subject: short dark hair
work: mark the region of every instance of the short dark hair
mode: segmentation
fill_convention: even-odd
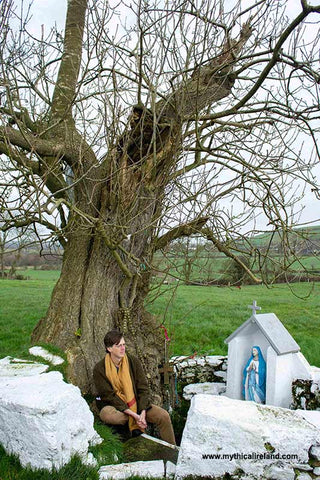
[[[118,344],[123,336],[123,333],[115,329],[114,329],[110,331],[105,335],[104,340],[105,348],[111,347],[115,344]]]

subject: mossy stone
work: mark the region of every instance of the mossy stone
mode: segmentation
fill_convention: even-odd
[[[127,462],[143,461],[160,460],[169,461],[176,464],[178,455],[178,449],[174,449],[161,444],[144,437],[145,436],[139,436],[131,439],[124,443],[123,447],[124,461]]]

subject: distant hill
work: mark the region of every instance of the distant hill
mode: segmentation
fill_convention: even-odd
[[[320,279],[320,226],[293,229],[288,235],[280,231],[263,233],[258,235],[230,240],[227,245],[255,275],[265,283],[307,281]],[[187,284],[205,284],[209,285],[220,284],[240,284],[249,283],[253,281],[239,264],[219,251],[212,243],[188,239],[173,242],[165,252],[156,252],[153,263],[153,273],[156,281],[164,280],[168,282],[181,281]],[[251,258],[242,252],[251,250],[253,254]],[[257,256],[254,251],[255,246],[262,254]],[[287,260],[283,261],[285,252]]]
[[[251,237],[248,241],[262,250],[266,250],[267,249],[281,253],[284,236],[287,235],[290,245],[297,255],[309,255],[318,254],[320,251],[320,226],[314,226],[312,227],[305,227],[297,228],[285,234],[281,230],[274,232],[268,232]]]

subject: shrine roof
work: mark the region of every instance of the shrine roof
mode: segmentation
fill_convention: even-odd
[[[225,341],[225,343],[229,343],[234,338],[243,332],[249,325],[255,324],[260,330],[277,353],[279,355],[290,353],[295,353],[301,351],[299,346],[288,331],[274,313],[268,313],[266,314],[254,314],[231,334]]]

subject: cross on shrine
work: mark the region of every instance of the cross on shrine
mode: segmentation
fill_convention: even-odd
[[[252,305],[249,305],[248,308],[250,308],[252,310],[252,314],[255,315],[257,311],[261,310],[261,307],[257,306],[257,304],[256,300],[254,300]]]

